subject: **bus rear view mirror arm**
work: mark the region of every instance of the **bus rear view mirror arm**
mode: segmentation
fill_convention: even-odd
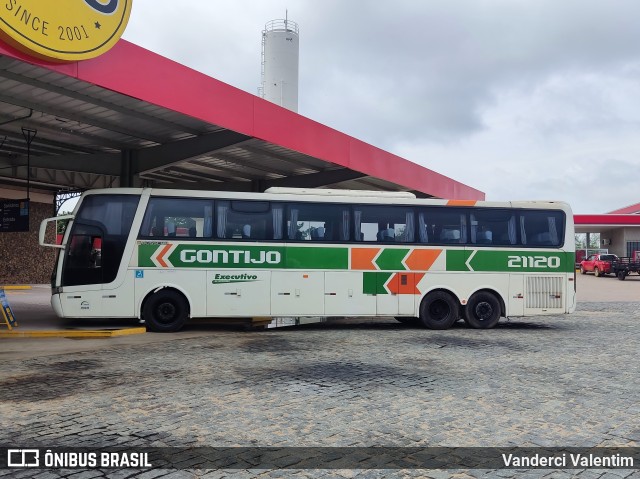
[[[59,216],[46,219],[41,223],[39,231],[39,245],[46,247],[51,247],[60,249],[64,249],[66,247],[63,245],[46,243],[45,240],[46,229],[48,224],[53,221],[69,220],[73,220],[75,217],[75,215],[62,215],[64,216]]]

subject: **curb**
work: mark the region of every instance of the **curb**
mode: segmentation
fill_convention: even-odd
[[[21,331],[13,330],[0,332],[0,338],[85,338],[107,338],[146,333],[146,328],[142,327],[130,328],[114,330],[41,330]]]
[[[32,288],[31,286],[27,285],[0,285],[0,289],[3,289],[7,291],[16,290],[31,290]]]

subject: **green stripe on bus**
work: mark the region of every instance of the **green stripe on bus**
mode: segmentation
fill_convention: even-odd
[[[385,248],[379,255],[375,262],[380,270],[390,270],[397,271],[406,269],[402,262],[410,251],[409,249],[405,249]]]
[[[139,244],[138,249],[138,267],[162,267],[165,263],[167,267],[186,268],[215,268],[300,269],[314,269],[347,270],[349,266],[348,259],[348,248],[328,247],[297,247],[233,245],[207,245],[187,243],[177,245],[167,257],[163,251],[170,243],[165,244]]]
[[[446,250],[446,271],[507,272],[529,272],[564,273],[573,271],[574,265],[574,253],[527,250],[514,251],[492,250],[478,250],[469,249],[465,250]]]
[[[138,244],[138,267],[164,267],[189,268],[296,269],[349,270],[349,247],[317,247],[253,246],[241,244],[232,245],[208,245],[188,243],[178,244],[172,252],[169,247],[171,243],[163,244]],[[511,251],[483,249],[445,250],[446,258],[446,271],[511,272],[530,272],[561,273],[572,272],[574,267],[574,252],[556,252],[533,250],[521,250]],[[391,271],[402,271],[406,269],[402,262],[408,255],[410,249],[385,248],[374,262],[380,270]]]
[[[385,284],[394,273],[392,272],[363,272],[363,294],[389,294],[388,290],[384,286]]]
[[[150,257],[157,252],[158,246],[157,244],[138,244],[138,267],[155,267],[155,266]]]
[[[363,272],[363,294],[376,294],[377,274],[376,272]]]
[[[286,267],[292,269],[330,269],[347,270],[349,267],[349,249],[337,247],[286,247]]]

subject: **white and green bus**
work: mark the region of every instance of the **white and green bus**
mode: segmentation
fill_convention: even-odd
[[[404,322],[418,321],[430,329],[446,329],[462,318],[473,328],[493,328],[502,317],[566,314],[575,310],[574,229],[572,211],[563,202],[488,202],[418,199],[412,193],[316,189],[271,188],[264,193],[212,192],[118,188],[85,192],[73,211],[61,245],[45,244],[47,224],[61,218],[45,219],[40,228],[40,245],[61,248],[52,279],[52,305],[59,318],[139,318],[153,331],[177,331],[191,318],[222,318],[260,323],[281,317],[352,317],[390,316]]]

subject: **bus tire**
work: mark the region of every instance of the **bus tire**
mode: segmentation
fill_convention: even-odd
[[[429,329],[440,330],[449,329],[459,318],[459,305],[457,300],[450,294],[444,291],[432,291],[425,296],[421,303],[420,310],[420,319],[423,325]]]
[[[151,296],[146,300],[143,309],[143,318],[148,329],[155,332],[174,332],[180,330],[186,322],[189,312],[189,307],[188,302],[182,294],[174,290],[168,289],[162,289]]]
[[[500,302],[493,293],[482,291],[473,295],[469,300],[464,310],[466,323],[476,329],[490,329],[496,326],[500,319],[501,313],[501,309]]]
[[[595,267],[594,270],[594,274],[596,277],[600,277],[601,275],[600,271],[598,267]]]

